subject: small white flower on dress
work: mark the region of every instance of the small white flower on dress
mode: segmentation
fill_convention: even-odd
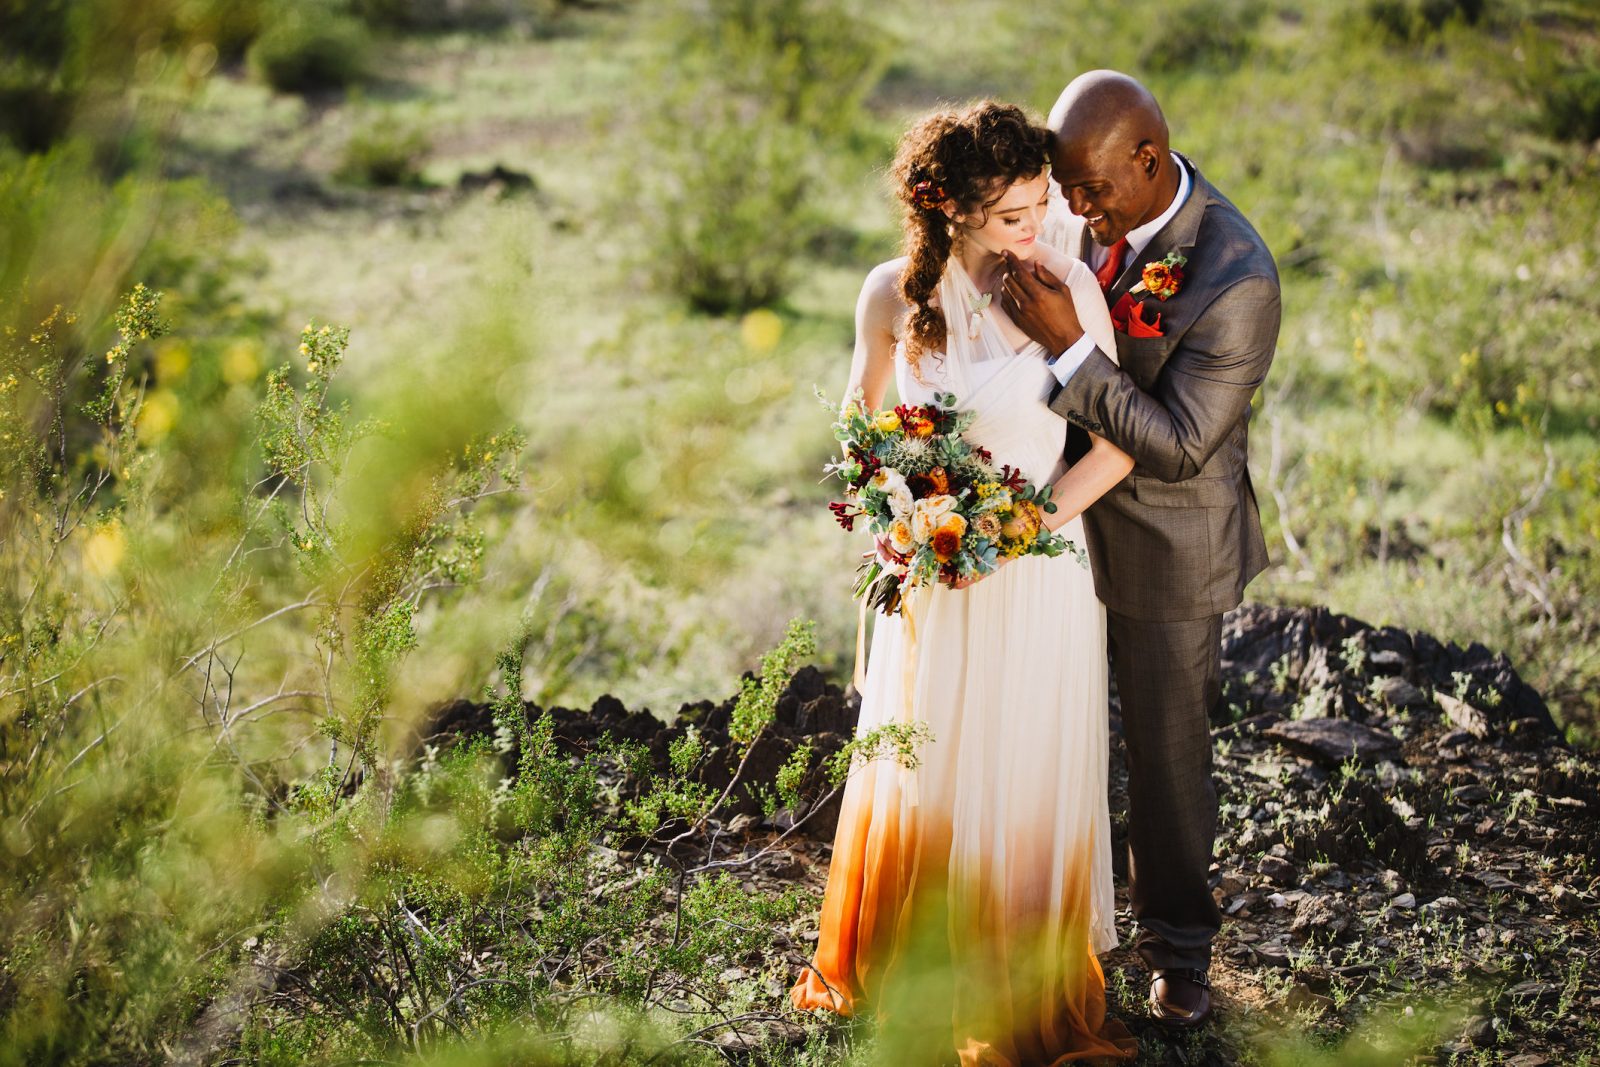
[[[971,314],[968,325],[969,339],[978,339],[983,313],[992,302],[992,294],[986,293],[971,301]]]

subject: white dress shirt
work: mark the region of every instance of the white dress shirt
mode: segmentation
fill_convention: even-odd
[[[1143,252],[1155,235],[1171,220],[1187,199],[1192,183],[1187,169],[1180,158],[1173,152],[1172,157],[1180,173],[1180,184],[1172,202],[1161,215],[1147,223],[1132,230],[1126,236],[1128,247],[1123,269]],[[1095,341],[1086,334],[1052,361],[1050,365],[1059,382],[1064,385],[1081,365],[1095,346]],[[1110,255],[1110,248],[1091,241],[1088,262],[1091,269],[1097,272]]]

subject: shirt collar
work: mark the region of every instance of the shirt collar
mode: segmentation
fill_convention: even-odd
[[[1192,184],[1188,170],[1176,153],[1171,153],[1174,162],[1180,174],[1180,184],[1172,202],[1159,217],[1130,231],[1127,235],[1130,258],[1141,254],[1153,238],[1176,214],[1180,210],[1190,192]]]

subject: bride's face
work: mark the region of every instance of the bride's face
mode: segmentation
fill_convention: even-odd
[[[1033,178],[1014,182],[995,200],[982,210],[971,215],[955,214],[953,219],[962,227],[965,238],[985,250],[998,256],[1007,250],[1025,261],[1034,255],[1038,238],[1042,230],[1046,210],[1049,185],[1049,171],[1048,167]]]

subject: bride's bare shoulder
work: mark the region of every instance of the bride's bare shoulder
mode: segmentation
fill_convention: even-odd
[[[898,306],[902,301],[899,286],[899,279],[908,258],[903,256],[878,264],[869,272],[863,284],[862,295],[863,300],[869,300],[875,305],[881,304],[886,307]]]
[[[900,257],[879,264],[871,270],[864,281],[858,303],[858,316],[863,322],[875,325],[890,335],[898,335],[897,325],[907,309],[900,287],[899,280],[907,258]]]

